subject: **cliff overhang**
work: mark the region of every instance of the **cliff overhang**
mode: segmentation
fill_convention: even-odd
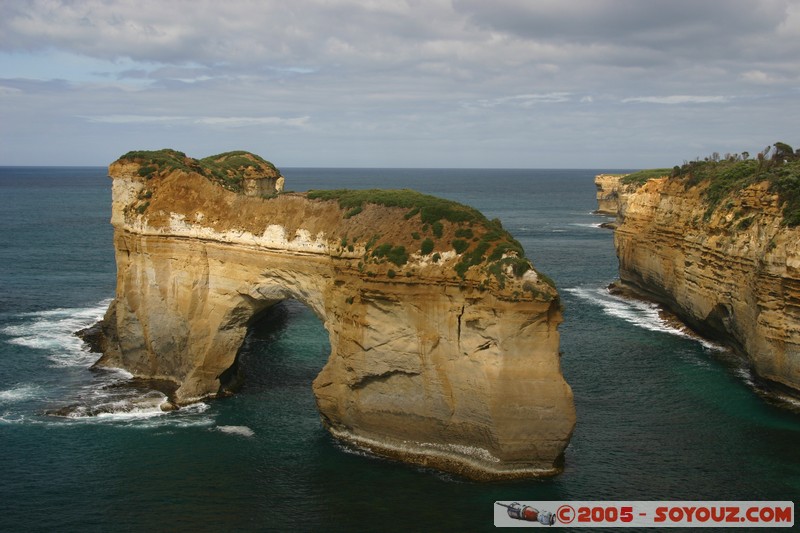
[[[330,337],[331,355],[312,386],[323,423],[334,436],[391,457],[444,469],[480,479],[524,477],[557,473],[576,420],[572,394],[560,371],[558,330],[561,314],[558,295],[550,280],[535,270],[519,245],[498,223],[463,205],[409,191],[316,191],[302,194],[280,192],[281,187],[247,188],[246,179],[284,180],[278,170],[260,158],[240,151],[195,161],[176,151],[131,152],[110,165],[117,286],[115,298],[106,314],[98,342],[104,353],[97,365],[121,367],[138,377],[175,382],[174,401],[180,405],[226,393],[247,328],[264,310],[289,297],[303,302],[320,318]]]

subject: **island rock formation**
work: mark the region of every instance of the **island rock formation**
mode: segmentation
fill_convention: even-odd
[[[698,333],[727,345],[747,357],[756,376],[770,383],[800,391],[800,229],[786,224],[787,205],[774,182],[746,170],[766,162],[733,160],[685,165],[678,177],[665,176],[643,180],[601,175],[597,177],[599,207],[606,212],[615,211],[618,218],[614,238],[618,258],[621,287],[662,304]],[[714,173],[722,177],[697,177]],[[725,176],[739,176],[735,180]]]
[[[238,381],[237,354],[249,327],[267,308],[286,299],[297,299],[315,312],[330,336],[331,354],[312,386],[323,423],[335,437],[385,456],[486,480],[558,473],[576,420],[572,392],[561,373],[557,325],[562,321],[558,294],[549,279],[534,270],[517,242],[495,221],[489,221],[472,208],[410,191],[319,191],[276,194],[280,172],[253,154],[234,152],[197,161],[173,150],[130,153],[111,164],[114,239],[117,267],[117,292],[101,325],[102,366],[121,367],[141,378],[166,380],[175,384],[174,402],[180,405],[224,394]],[[247,180],[268,183],[266,187],[248,185]]]

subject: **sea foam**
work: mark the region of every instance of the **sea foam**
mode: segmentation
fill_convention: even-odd
[[[241,426],[226,425],[222,426],[217,426],[216,429],[221,432],[234,435],[237,435],[245,437],[253,437],[255,434],[253,430],[246,426]]]
[[[75,332],[90,326],[102,319],[111,299],[106,299],[91,307],[85,308],[62,308],[16,315],[21,322],[1,328],[0,332],[9,337],[5,341],[9,343],[43,351],[54,366],[89,366],[94,363],[98,356],[90,352],[81,339],[74,335]]]
[[[696,341],[706,348],[713,351],[724,351],[724,347],[702,338],[672,324],[662,316],[662,309],[655,303],[617,296],[610,293],[606,287],[576,287],[565,289],[565,291],[593,304],[600,306],[607,315],[622,319],[631,324],[650,331],[665,333],[690,339]]]
[[[0,391],[0,404],[13,403],[24,401],[38,397],[41,393],[41,387],[34,385],[21,385],[14,388]]]

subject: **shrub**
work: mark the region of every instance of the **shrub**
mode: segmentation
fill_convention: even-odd
[[[385,258],[389,261],[398,266],[404,266],[408,261],[408,256],[404,246],[396,246],[396,247],[389,243],[384,243],[375,248],[371,255],[377,258]]]
[[[522,246],[516,241],[506,241],[497,244],[489,258],[489,261],[496,261],[501,259],[506,254],[510,252],[515,252],[518,258],[524,257],[524,252]]]
[[[403,216],[407,220],[408,220],[412,218],[419,213],[420,209],[419,207],[415,207]]]
[[[423,241],[421,245],[421,254],[423,255],[427,255],[431,253],[433,251],[434,247],[434,242],[430,239],[428,238]]]
[[[463,254],[459,263],[456,265],[455,270],[460,277],[464,278],[467,270],[471,267],[482,263],[484,259],[484,255],[490,246],[490,244],[485,241],[481,241],[471,252]]]
[[[513,258],[509,258],[512,267],[512,271],[516,277],[520,277],[524,275],[527,271],[531,269],[531,265],[529,261],[525,259]]]
[[[432,223],[431,228],[433,233],[437,238],[441,238],[443,235],[443,226],[440,222],[436,221]]]
[[[344,218],[347,219],[359,214],[363,211],[363,207],[361,206],[357,206],[349,210],[344,214]]]
[[[749,159],[750,154],[745,152],[740,155],[729,155],[721,159],[717,153],[702,160],[686,162],[681,166],[676,166],[672,173],[673,179],[681,179],[687,188],[707,183],[704,193],[707,206],[704,219],[708,221],[713,213],[724,200],[739,191],[755,183],[763,181],[769,182],[770,192],[777,194],[783,207],[783,223],[789,227],[800,226],[800,159],[789,144],[778,142],[773,145],[775,149],[770,159],[771,146],[759,153],[756,159]],[[646,173],[658,174],[665,169],[656,169],[628,175],[623,181],[630,180],[634,181]]]
[[[461,254],[469,248],[469,243],[461,239],[454,239],[451,243],[457,254]]]

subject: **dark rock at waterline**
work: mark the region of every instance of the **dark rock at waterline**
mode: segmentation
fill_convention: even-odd
[[[74,335],[84,341],[88,347],[90,352],[95,353],[103,353],[105,340],[105,336],[103,330],[103,321],[101,320],[88,327],[75,332]]]

